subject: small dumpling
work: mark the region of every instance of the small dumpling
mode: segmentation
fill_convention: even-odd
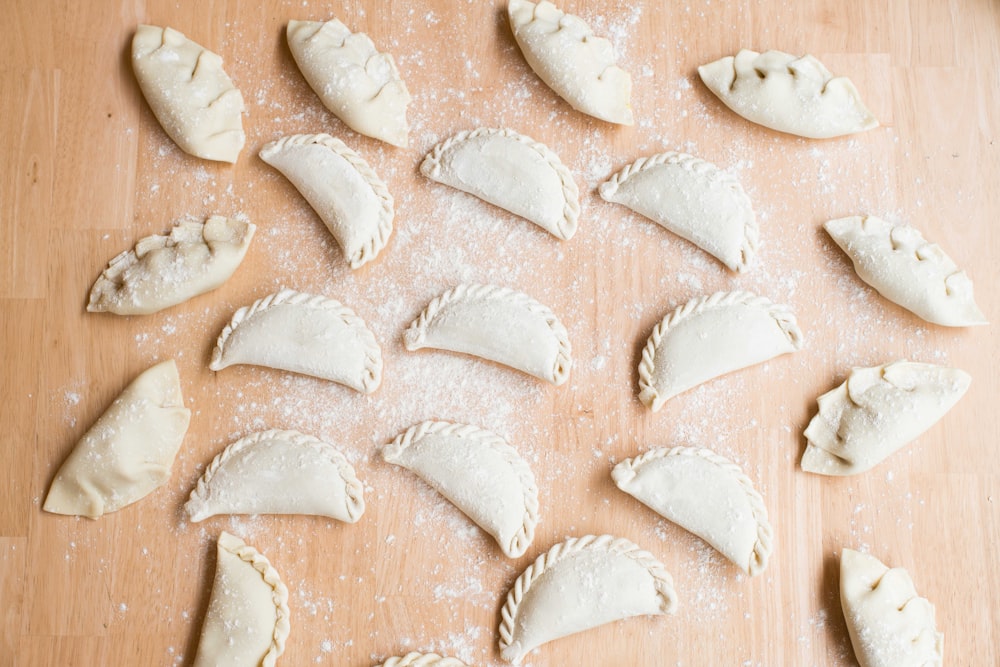
[[[597,37],[586,22],[574,15],[565,13],[546,0],[536,3],[525,0],[508,0],[508,14],[513,34],[527,62],[543,82],[578,111],[608,122],[625,125],[633,125],[633,116],[630,101],[632,83],[630,75],[617,65],[613,47],[607,39]]]
[[[535,223],[561,240],[569,240],[576,233],[580,209],[578,188],[569,171],[548,147],[526,136],[507,129],[480,129],[462,132],[435,146],[421,164],[421,173],[430,179],[468,193]]]
[[[353,130],[400,147],[408,147],[408,128],[406,110],[411,98],[391,55],[379,52],[370,38],[364,33],[353,33],[338,19],[324,22],[310,21],[289,21],[287,28],[288,44],[296,63],[310,86],[321,99],[324,105]]]
[[[841,557],[840,590],[841,602],[855,655],[861,667],[940,667],[943,663],[943,634],[936,630],[934,606],[926,599],[918,596],[909,574],[902,568],[890,569],[874,557],[844,548]]]
[[[197,483],[184,508],[193,523],[220,514],[296,514],[324,516],[354,524],[364,512],[363,486],[347,459],[331,445],[311,436],[294,431],[269,430],[252,434],[231,444],[213,460]]]
[[[927,242],[919,231],[906,225],[895,225],[874,216],[855,216],[828,221],[824,227],[831,237],[851,259],[857,275],[886,298],[916,314],[927,321],[944,326],[961,327],[987,324],[986,319],[974,300],[972,281],[938,245]]]
[[[320,217],[342,249],[352,269],[356,269],[375,258],[386,244],[393,228],[394,203],[386,185],[362,157],[339,140],[326,134],[288,136],[265,145],[258,155],[267,163],[282,173],[296,188]]]
[[[223,531],[218,539],[216,568],[210,601],[204,622],[193,667],[274,667],[277,659],[283,652],[290,630],[288,600],[289,594],[278,573],[265,556],[233,535]]]
[[[513,558],[521,557],[531,544],[538,521],[538,491],[533,473],[525,460],[498,435],[472,425],[430,421],[413,426],[382,449],[382,456],[386,461],[413,471],[462,511],[494,538],[507,556]]]
[[[557,544],[527,567],[511,587],[501,613],[502,619],[499,629],[501,656],[508,662],[518,663],[532,650],[545,643],[612,622],[636,616],[674,613],[677,602],[671,576],[656,558],[628,540],[607,535],[597,536],[589,535]]]
[[[877,367],[852,369],[845,383],[818,398],[819,411],[806,428],[807,447],[801,461],[802,470],[825,475],[850,475],[867,471],[922,434],[942,418],[966,392],[971,382],[970,375],[958,369],[906,361],[899,361]]]
[[[765,569],[772,550],[773,533],[761,495],[738,466],[708,449],[700,448],[677,447],[651,450],[640,456],[622,461],[613,468],[612,477],[620,489],[633,496],[665,518],[700,537],[751,576],[759,574]]]
[[[349,308],[332,299],[287,289],[283,289],[238,310],[219,336],[209,367],[215,372],[236,364],[251,364],[299,373],[335,382],[366,394],[374,392],[380,386],[383,365],[381,348],[364,321]]]
[[[121,315],[141,315],[154,313],[215,289],[229,279],[243,261],[256,228],[250,222],[219,216],[211,216],[203,222],[187,219],[177,222],[168,235],[153,235],[141,239],[132,250],[126,251],[113,258],[92,287],[87,308],[91,312],[109,312]]]
[[[638,369],[640,400],[654,412],[659,410],[667,400],[710,379],[766,361],[802,348],[802,333],[790,308],[745,291],[736,291],[695,298],[668,314],[654,328],[643,351]]]
[[[759,233],[751,202],[736,178],[704,160],[684,153],[668,152],[639,159],[616,174],[600,186],[600,195],[604,200],[621,204],[656,222],[668,230],[689,241],[718,259],[731,270],[744,271],[756,255]]]
[[[174,460],[188,428],[191,413],[184,405],[177,368],[172,359],[149,368],[132,381],[76,445],[55,476],[43,506],[44,511],[60,514],[84,516],[95,519],[138,501],[168,481]]]
[[[801,57],[773,50],[762,53],[743,49],[735,57],[729,56],[697,68],[702,81],[728,107],[746,119],[775,130],[809,138],[829,138],[869,130],[878,126],[878,122],[862,102],[854,84],[847,77],[836,77],[818,60],[809,54]]]
[[[404,343],[407,350],[433,348],[473,355],[505,365],[556,385],[564,383],[568,378],[571,365],[571,349],[566,330],[550,309],[524,293],[493,285],[461,284],[434,299],[404,333]]]
[[[402,657],[392,657],[375,667],[467,667],[467,665],[459,660],[454,658],[443,656],[433,653],[428,653],[424,654],[416,652],[412,652]]]
[[[245,109],[243,97],[223,69],[221,57],[189,39],[174,29],[140,24],[132,41],[132,65],[143,95],[163,129],[186,153],[205,159],[235,163],[245,143],[241,114]]]

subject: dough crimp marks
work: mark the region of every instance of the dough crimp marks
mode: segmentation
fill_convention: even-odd
[[[748,567],[748,574],[754,576],[763,571],[773,550],[773,531],[768,519],[762,496],[755,489],[752,482],[739,466],[725,458],[707,449],[690,447],[677,447],[670,449],[657,449],[648,451],[635,458],[623,461],[620,465],[627,475],[621,475],[621,483],[628,482],[636,476],[636,470],[649,461],[665,457],[680,456],[698,456],[731,474],[747,495],[757,527],[757,538]]]
[[[583,550],[602,551],[629,557],[647,570],[653,579],[654,588],[662,600],[661,608],[664,613],[671,613],[676,609],[677,601],[671,576],[654,556],[629,540],[608,535],[597,536],[589,535],[578,538],[572,538],[553,547],[547,552],[541,555],[518,577],[509,593],[502,611],[502,621],[499,628],[501,652],[510,647],[513,641],[514,624],[520,604],[536,580],[548,569],[561,560]]]
[[[679,307],[655,326],[642,353],[642,360],[639,366],[640,399],[647,404],[651,404],[658,396],[658,392],[653,383],[656,350],[664,336],[675,326],[683,320],[709,310],[734,305],[742,305],[761,308],[773,318],[795,349],[801,349],[803,338],[802,333],[791,310],[783,304],[776,304],[766,298],[744,291],[719,292],[692,300]]]
[[[276,439],[288,442],[295,447],[316,446],[325,447],[326,443],[312,436],[295,431],[274,429],[252,434],[228,447],[215,457],[198,481],[184,507],[193,520],[202,510],[212,479],[217,471],[225,465],[230,459],[244,450],[261,442]],[[334,461],[345,484],[347,510],[352,521],[357,520],[364,511],[363,492],[363,485],[345,458],[337,452],[337,457]]]
[[[476,426],[442,421],[427,421],[412,427],[399,436],[385,448],[383,455],[389,461],[398,458],[403,450],[428,435],[452,435],[465,439],[485,441],[495,451],[503,455],[504,459],[517,474],[524,493],[525,512],[522,525],[505,550],[515,554],[523,554],[533,540],[535,529],[539,521],[537,491],[537,486],[532,472],[525,462],[510,445],[497,435]]]
[[[228,551],[251,565],[255,570],[261,574],[264,581],[273,588],[273,601],[275,605],[276,619],[270,648],[261,661],[261,667],[274,667],[277,659],[284,651],[286,641],[290,632],[288,600],[288,589],[281,580],[279,574],[264,555],[235,536],[223,532],[219,539],[219,543]]]
[[[426,336],[426,329],[440,311],[450,304],[464,299],[493,300],[509,299],[517,305],[525,307],[528,311],[541,316],[552,331],[558,342],[557,356],[553,369],[554,384],[561,384],[567,378],[571,364],[571,348],[566,330],[551,309],[526,294],[509,288],[490,285],[469,283],[460,285],[433,299],[404,333],[404,341],[408,348],[422,344]]]
[[[349,258],[351,268],[355,269],[375,258],[387,243],[393,229],[394,201],[386,185],[363,158],[341,141],[325,133],[310,135],[296,135],[286,136],[264,147],[259,155],[266,161],[268,156],[278,153],[286,147],[320,145],[330,149],[357,170],[379,199],[382,209],[376,235],[365,243],[363,247]]]
[[[692,173],[702,176],[711,181],[718,182],[730,191],[746,209],[752,210],[752,203],[735,177],[719,168],[715,165],[695,156],[684,153],[671,151],[640,158],[613,175],[609,180],[600,186],[600,193],[605,199],[614,196],[620,185],[626,181],[633,175],[664,164],[676,165]],[[755,218],[751,218],[748,224],[744,225],[744,238],[741,248],[742,266],[747,266],[755,257],[759,242],[759,227]]]
[[[353,330],[362,330],[368,332],[365,348],[365,374],[363,382],[366,393],[370,393],[379,383],[382,368],[381,351],[366,324],[354,311],[335,300],[319,295],[313,295],[286,288],[282,288],[276,293],[257,300],[248,307],[242,307],[235,313],[218,338],[209,369],[219,370],[226,341],[234,330],[245,320],[260,312],[281,304],[300,305],[314,309],[326,309],[335,312],[346,325]]]
[[[436,145],[423,161],[421,167],[421,172],[427,176],[436,180],[440,173],[442,155],[458,143],[483,136],[501,136],[515,140],[531,148],[540,155],[559,177],[562,186],[565,203],[563,220],[559,227],[559,232],[565,237],[572,237],[577,227],[580,211],[578,187],[568,169],[553,151],[543,144],[509,129],[480,128],[472,131],[463,131]]]
[[[457,659],[432,653],[423,654],[416,652],[412,652],[402,657],[393,657],[388,659],[377,667],[467,667],[466,664]]]
[[[328,39],[332,34],[336,40],[331,45],[338,49],[337,57],[354,65],[360,74],[377,85],[378,89],[367,101],[371,101],[380,97],[387,85],[402,81],[394,62],[391,68],[367,67],[372,60],[385,57],[377,49],[373,41],[366,34],[352,32],[341,23],[337,21],[343,29],[336,31],[328,30],[323,33]],[[320,22],[317,28],[306,40],[311,41],[319,35],[327,24]],[[363,45],[364,49],[353,50],[345,47],[347,40],[353,37],[352,46],[357,47]],[[358,58],[351,58],[356,54]]]

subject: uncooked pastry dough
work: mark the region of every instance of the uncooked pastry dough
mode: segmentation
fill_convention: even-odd
[[[728,56],[698,68],[699,75],[707,87],[731,109],[746,119],[772,129],[809,138],[829,138],[869,130],[878,126],[878,122],[862,102],[854,84],[847,77],[836,77],[818,60],[809,54],[801,57],[773,50],[762,53],[744,49],[735,56]]]
[[[231,444],[213,460],[191,493],[184,509],[194,523],[218,514],[299,514],[324,516],[354,524],[364,513],[363,487],[347,459],[331,445],[311,436],[294,431],[271,430],[251,434]]]
[[[174,459],[189,425],[191,411],[184,407],[177,367],[172,359],[150,367],[132,381],[80,440],[55,476],[43,506],[44,511],[60,514],[84,516],[95,519],[140,500],[168,481]]]
[[[382,449],[382,455],[385,460],[413,471],[462,511],[494,538],[508,557],[515,558],[522,556],[532,542],[538,519],[538,491],[532,471],[525,460],[504,440],[495,434],[475,426],[438,421],[427,421],[412,427]]]
[[[273,667],[284,650],[289,631],[288,590],[267,558],[235,536],[222,531],[218,541],[216,570],[211,597],[193,667]]]
[[[132,65],[142,93],[163,129],[186,153],[206,159],[235,163],[245,142],[241,113],[245,110],[243,97],[223,69],[221,57],[189,39],[174,29],[140,24],[132,41]]]
[[[339,140],[326,134],[288,136],[265,145],[259,154],[263,160],[280,171],[298,190],[323,221],[342,249],[353,270],[375,258],[386,244],[393,228],[394,204],[386,185],[375,173],[365,160]]]
[[[840,589],[842,606],[856,657],[862,667],[941,667],[943,659],[943,634],[936,630],[934,606],[926,599],[918,596],[909,574],[902,568],[890,569],[874,557],[844,548],[841,557]]]
[[[545,83],[576,110],[609,122],[626,125],[633,125],[633,114],[630,106],[631,78],[628,73],[617,66],[613,47],[607,39],[596,37],[587,23],[577,16],[565,13],[546,0],[536,4],[525,0],[508,0],[508,13],[513,34],[528,64]]]
[[[653,330],[643,351],[638,370],[639,376],[640,400],[654,411],[659,410],[667,400],[680,393],[716,377],[757,364],[801,348],[802,334],[790,309],[745,291],[721,292],[691,300],[665,316]]]
[[[621,204],[655,221],[668,230],[693,243],[718,259],[731,270],[744,271],[755,256],[759,235],[758,228],[751,202],[735,177],[704,160],[684,153],[668,152],[639,159],[616,174],[600,186],[600,195],[605,200]]]
[[[827,475],[849,475],[867,471],[930,428],[948,412],[966,392],[971,382],[970,376],[961,370],[928,364],[905,361],[898,361],[877,367],[853,369],[844,383],[818,398],[819,412],[810,422],[804,433],[808,443],[801,462],[804,471]]]
[[[157,312],[219,287],[233,274],[243,260],[255,231],[255,226],[249,222],[217,216],[211,216],[202,222],[187,218],[177,222],[168,235],[151,235],[140,240],[133,250],[125,251],[112,259],[91,290],[87,310],[91,312],[110,312],[121,315],[139,315]]]
[[[339,20],[333,19],[326,22],[290,20],[287,27],[288,44],[295,61],[310,86],[321,99],[324,105],[352,129],[362,134],[402,147],[408,147],[407,106],[411,99],[391,54],[378,52],[372,40],[364,32],[353,33]]]
[[[502,611],[502,621],[499,628],[502,659],[518,664],[528,652],[544,643],[611,622],[639,615],[659,615],[676,611],[676,597],[672,579],[658,559],[626,539],[605,535],[573,538],[553,547],[525,569],[511,588]]]
[[[415,652],[412,652],[402,657],[392,657],[376,667],[467,667],[467,665],[459,660],[449,657],[445,657],[432,653],[423,654]]]
[[[576,232],[580,210],[578,188],[569,171],[548,147],[512,130],[480,128],[476,130],[462,132],[435,146],[422,162],[421,171],[426,177],[468,193],[535,223],[560,239],[567,240]]]
[[[620,489],[633,496],[662,516],[703,539],[751,576],[761,573],[765,568],[772,550],[772,530],[762,498],[749,479],[737,465],[707,449],[700,448],[676,447],[651,450],[635,458],[622,461],[613,468],[612,477]]]
[[[938,245],[927,242],[919,231],[906,225],[894,225],[875,216],[855,216],[828,221],[823,227],[851,259],[860,278],[873,287],[886,298],[911,311],[927,321],[941,325],[960,327],[986,324],[987,320],[974,301],[972,281]]]
[[[433,300],[404,333],[405,348],[410,351],[428,347],[473,355],[506,365],[559,386],[567,380],[571,365],[571,349],[566,330],[549,308],[523,293],[493,285],[461,284]]]
[[[218,371],[235,364],[250,364],[305,374],[339,383],[366,394],[374,392],[380,385],[383,365],[381,349],[365,322],[349,308],[332,299],[286,289],[282,289],[238,310],[219,336],[210,365],[211,370]]]

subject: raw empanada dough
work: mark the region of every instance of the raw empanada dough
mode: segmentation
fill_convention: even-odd
[[[349,308],[332,299],[286,289],[282,289],[238,310],[219,336],[210,365],[211,370],[218,371],[235,364],[250,364],[305,374],[339,383],[366,394],[374,392],[380,385],[383,365],[381,349],[365,322]]]
[[[289,631],[288,590],[267,558],[235,536],[222,531],[218,541],[216,570],[210,602],[203,626],[193,667],[273,667],[284,650]]]
[[[802,334],[790,309],[745,291],[721,292],[691,300],[665,316],[653,330],[643,351],[638,370],[639,376],[640,400],[654,411],[659,410],[667,400],[680,393],[716,377],[766,361],[801,348]]]
[[[677,607],[672,578],[659,561],[630,541],[608,535],[598,536],[591,535],[566,541],[553,547],[525,569],[508,593],[499,630],[501,655],[505,661],[518,663],[533,649],[547,642],[611,622],[635,616],[673,613]]]
[[[494,538],[508,557],[515,558],[522,556],[532,542],[538,519],[538,491],[532,471],[525,460],[498,435],[475,426],[430,420],[410,428],[381,450],[385,460],[413,471],[462,511]]]
[[[605,200],[621,204],[655,221],[668,230],[693,243],[718,259],[730,269],[736,271],[744,271],[755,256],[759,235],[752,204],[736,178],[702,159],[684,153],[668,152],[639,159],[616,174],[600,186],[600,195]]]
[[[772,549],[772,530],[761,495],[755,490],[749,478],[732,462],[707,449],[699,448],[677,447],[650,450],[638,457],[620,462],[612,471],[612,477],[620,489],[633,496],[662,516],[703,539],[751,576],[761,573],[765,568]]]
[[[972,281],[937,244],[928,243],[919,231],[909,226],[892,224],[874,216],[855,216],[828,221],[823,227],[851,259],[859,277],[885,297],[928,321],[939,325],[960,327],[986,324],[987,320],[974,301]]]
[[[87,309],[91,312],[110,312],[121,315],[138,315],[154,313],[220,287],[235,271],[243,261],[256,227],[249,222],[217,216],[211,216],[203,222],[187,219],[177,222],[168,235],[153,235],[141,239],[133,250],[125,251],[112,259],[92,288]]]
[[[565,13],[546,0],[536,4],[525,0],[508,0],[508,14],[513,34],[527,62],[543,82],[578,111],[609,122],[626,125],[633,125],[633,117],[630,101],[632,83],[629,74],[617,66],[613,47],[607,39],[596,37],[587,23],[577,16]]]
[[[571,365],[571,349],[566,330],[549,308],[525,294],[493,285],[461,284],[433,300],[404,333],[405,348],[410,351],[428,347],[473,355],[511,367],[557,385],[564,383],[568,378]]]
[[[878,122],[862,102],[854,85],[847,77],[836,77],[818,60],[809,54],[801,57],[773,50],[762,53],[744,49],[735,56],[728,56],[698,68],[699,75],[705,84],[723,103],[742,117],[771,129],[809,138],[829,138],[869,130],[878,126]]]
[[[362,157],[339,140],[326,134],[288,136],[265,145],[260,152],[261,159],[280,171],[298,190],[323,221],[342,249],[353,270],[375,258],[386,244],[393,228],[394,203],[386,185]]]
[[[482,128],[469,132],[462,132],[435,146],[421,164],[421,171],[426,177],[468,193],[535,223],[558,238],[568,240],[576,232],[580,210],[578,188],[569,171],[548,147],[512,130]]]
[[[311,436],[294,431],[271,430],[252,434],[231,444],[213,460],[197,483],[184,508],[193,523],[218,514],[297,514],[327,516],[348,523],[355,523],[364,512],[363,486],[347,459],[331,445]]]
[[[45,511],[60,514],[85,516],[94,519],[138,501],[168,481],[174,460],[189,425],[191,411],[184,407],[177,367],[172,359],[149,368],[132,381],[76,445],[56,475],[43,505]]]
[[[412,652],[402,657],[392,657],[375,667],[467,667],[467,665],[459,660],[449,657],[445,657],[432,653],[423,654],[415,652]]]
[[[132,65],[141,90],[158,121],[169,136],[187,153],[204,159],[235,163],[245,142],[241,113],[245,110],[243,97],[223,69],[221,57],[189,39],[174,29],[140,24],[132,41]]]
[[[840,589],[842,606],[856,657],[862,667],[941,667],[943,659],[943,634],[936,630],[934,606],[926,599],[918,596],[910,576],[903,568],[890,569],[874,557],[844,548],[841,557]]]
[[[867,471],[926,431],[944,416],[966,392],[971,382],[970,376],[961,370],[928,364],[905,361],[898,361],[881,366],[853,369],[844,383],[818,398],[819,412],[810,422],[804,434],[808,442],[801,464],[804,471],[827,475],[850,475]]]
[[[326,22],[290,20],[287,27],[288,44],[296,63],[310,86],[321,99],[324,105],[352,129],[362,134],[402,147],[408,147],[408,130],[406,111],[411,98],[391,55],[378,52],[372,40],[364,33],[353,33],[339,20],[333,19]]]

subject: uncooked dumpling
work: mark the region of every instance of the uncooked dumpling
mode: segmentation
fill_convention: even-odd
[[[443,656],[433,653],[423,653],[412,652],[402,657],[392,657],[375,667],[467,667],[467,665],[459,660],[454,658]]]

